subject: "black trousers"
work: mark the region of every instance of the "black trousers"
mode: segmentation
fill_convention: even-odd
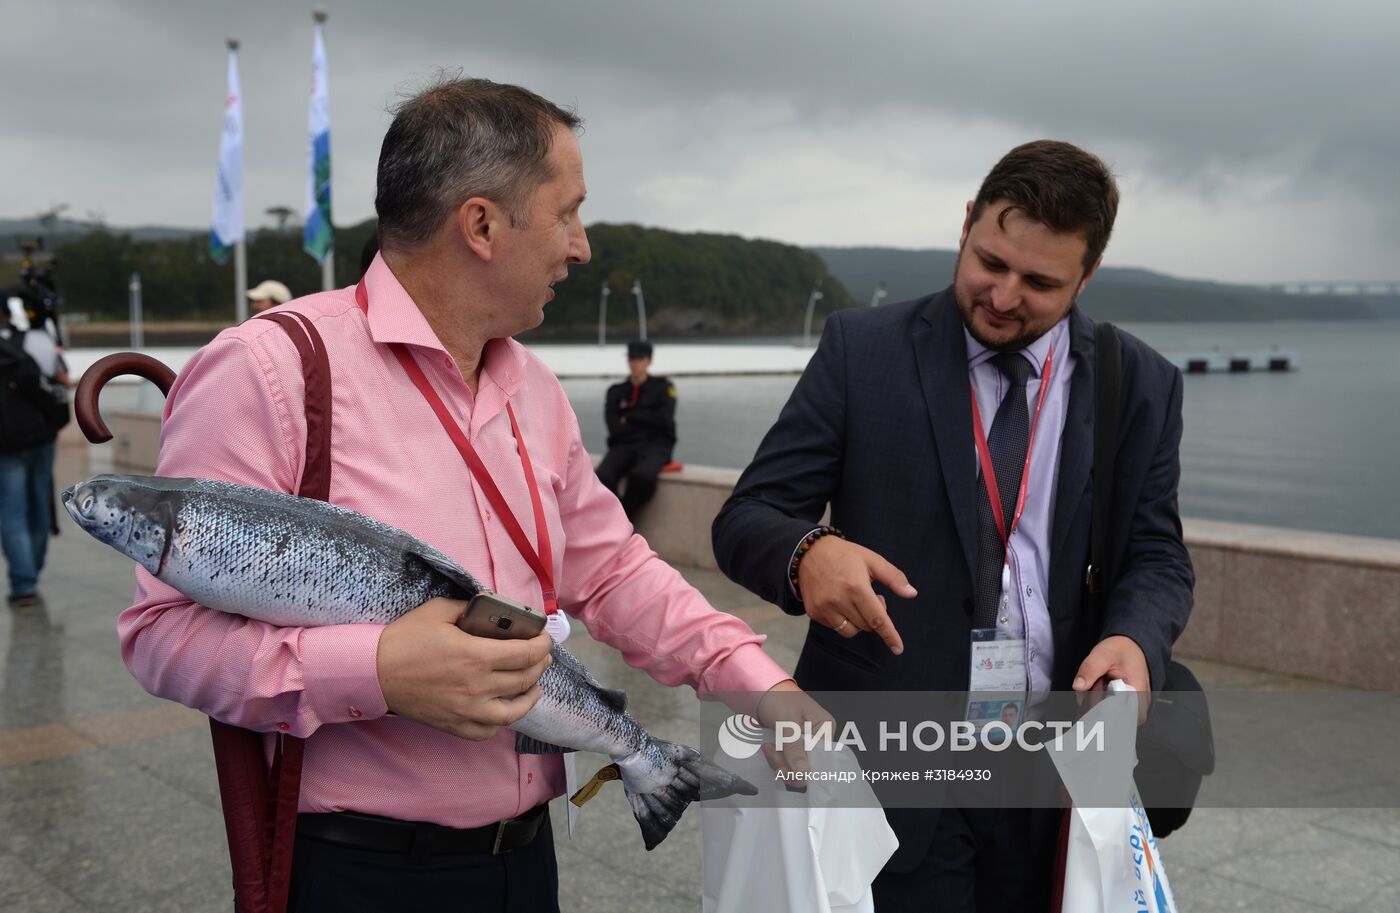
[[[355,849],[300,836],[296,838],[288,913],[516,913],[558,913],[558,876],[551,825],[547,820],[531,844],[505,854],[429,855],[394,854]]]
[[[637,511],[654,496],[657,485],[657,478],[661,470],[671,459],[672,447],[669,443],[649,444],[624,445],[610,448],[596,470],[597,476],[610,491],[617,493],[624,478],[626,482],[619,499],[629,519],[635,522]]]
[[[1050,909],[1059,823],[1062,813],[1057,809],[992,808],[970,809],[944,808],[939,812],[933,838],[923,862],[905,873],[882,871],[872,886],[875,908],[880,913],[1041,913]]]

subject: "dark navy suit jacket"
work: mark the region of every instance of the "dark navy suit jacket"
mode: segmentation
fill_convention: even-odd
[[[796,543],[817,524],[829,502],[832,525],[903,570],[920,596],[904,601],[877,584],[906,648],[898,657],[869,632],[847,639],[824,626],[811,623],[795,676],[805,690],[966,690],[968,683],[977,515],[968,357],[961,318],[950,289],[918,300],[886,307],[838,312],[828,318],[820,345],[777,420],[713,524],[713,542],[718,565],[735,581],[795,616],[804,612],[787,585],[788,566]],[[1122,333],[1122,385],[1107,577],[1110,593],[1103,619],[1092,617],[1084,586],[1091,523],[1095,346],[1093,323],[1075,308],[1070,315],[1071,348],[1076,360],[1062,444],[1052,529],[1048,604],[1054,641],[1053,689],[1068,691],[1078,666],[1097,642],[1112,634],[1131,636],[1147,656],[1153,686],[1160,686],[1174,641],[1186,623],[1192,602],[1193,571],[1182,537],[1177,501],[1182,385],[1181,372],[1139,340]],[[902,844],[895,867],[921,844],[908,829],[919,816],[890,815]]]

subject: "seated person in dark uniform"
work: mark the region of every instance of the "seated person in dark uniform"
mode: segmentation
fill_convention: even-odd
[[[628,344],[629,379],[609,388],[605,398],[605,416],[609,433],[607,441],[608,451],[596,471],[603,484],[616,494],[621,483],[627,481],[619,498],[628,518],[635,523],[637,511],[654,495],[660,470],[670,461],[676,440],[675,420],[676,394],[674,386],[664,377],[648,375],[653,350],[650,342],[634,341]]]

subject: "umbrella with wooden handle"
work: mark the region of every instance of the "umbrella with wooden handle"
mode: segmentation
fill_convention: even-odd
[[[79,427],[91,443],[105,443],[114,437],[100,415],[98,407],[99,394],[104,385],[115,377],[128,374],[139,376],[152,382],[166,395],[177,376],[175,372],[159,361],[147,355],[134,352],[122,352],[104,356],[83,372],[75,393],[74,411]]]
[[[253,913],[286,909],[286,878],[281,881],[280,892],[269,890],[271,801],[259,737],[210,718],[213,742],[238,908]],[[104,385],[119,375],[135,375],[151,381],[167,396],[177,374],[167,366],[150,356],[134,352],[122,352],[102,357],[84,372],[75,393],[74,412],[80,428],[89,441],[103,444],[114,437],[98,411],[99,395]]]

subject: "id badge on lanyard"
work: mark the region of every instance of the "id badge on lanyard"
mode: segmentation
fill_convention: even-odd
[[[995,471],[981,420],[975,389],[971,394],[975,441],[992,512],[1007,553],[1002,568],[1000,593],[997,604],[996,623],[993,627],[975,629],[971,631],[969,690],[965,719],[977,726],[981,738],[989,738],[985,726],[999,720],[1012,729],[1024,718],[1028,680],[1026,656],[1027,643],[1025,637],[1013,637],[1001,626],[1009,620],[1011,587],[1010,542],[1024,508],[1036,433],[1054,367],[1054,346],[1047,353],[1034,419],[1031,427],[1014,515],[1008,523],[1004,516]],[[1004,738],[998,729],[992,735]]]
[[[977,727],[980,737],[985,738],[997,736],[1001,730],[989,734],[984,731],[987,724],[996,721],[1004,722],[1013,729],[1022,719],[1025,711],[1027,684],[1026,638],[1010,636],[1003,627],[972,629],[971,636],[971,664],[966,719]],[[999,598],[997,616],[999,620],[1005,618],[1010,610],[1010,563],[1003,565],[1001,594]]]

